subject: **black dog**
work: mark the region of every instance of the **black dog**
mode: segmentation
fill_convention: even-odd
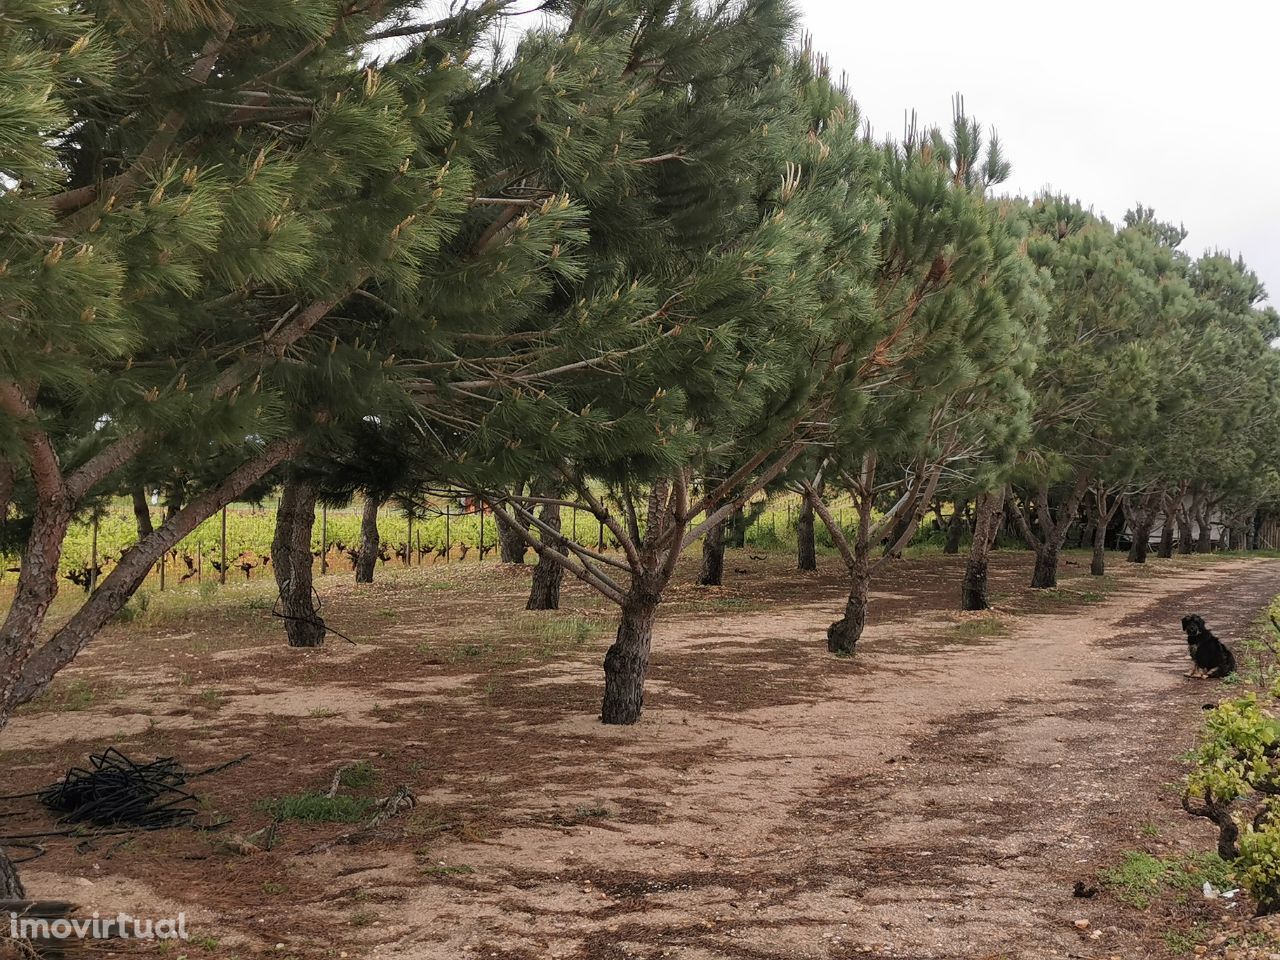
[[[1229,648],[1224,644],[1206,627],[1205,622],[1201,616],[1194,614],[1182,617],[1182,626],[1187,635],[1188,651],[1195,667],[1186,676],[1190,678],[1198,675],[1210,678],[1222,678],[1230,675],[1236,671],[1235,659]]]

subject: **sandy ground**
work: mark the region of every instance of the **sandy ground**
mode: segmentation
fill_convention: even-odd
[[[1063,603],[1045,613],[1011,601],[1001,613],[1003,636],[961,635],[930,581],[917,569],[880,587],[879,616],[851,661],[822,654],[819,637],[839,602],[829,583],[814,586],[811,602],[775,602],[765,609],[671,616],[659,624],[645,717],[635,728],[604,728],[590,713],[599,686],[598,643],[567,659],[511,666],[484,682],[451,672],[370,677],[371,655],[345,646],[325,647],[329,670],[298,686],[271,687],[251,649],[221,652],[223,693],[218,714],[162,709],[172,692],[163,681],[145,697],[153,711],[123,697],[109,713],[22,714],[1,742],[22,786],[41,783],[108,721],[124,736],[154,736],[186,753],[198,741],[221,757],[251,738],[264,758],[307,760],[319,785],[335,761],[364,755],[414,773],[421,805],[407,825],[352,844],[314,846],[340,831],[331,825],[292,835],[282,849],[254,857],[182,850],[162,837],[104,859],[59,849],[28,866],[25,875],[34,895],[72,898],[92,908],[185,907],[217,944],[191,955],[536,960],[779,960],[795,958],[1138,958],[1180,955],[1164,937],[1169,915],[1136,911],[1105,895],[1077,900],[1071,891],[1130,849],[1210,850],[1212,834],[1178,808],[1179,756],[1193,744],[1204,704],[1224,694],[1216,683],[1188,680],[1178,618],[1195,610],[1227,639],[1245,632],[1280,587],[1280,562],[1222,561],[1125,571],[1105,602]],[[258,772],[240,787],[247,795],[271,795],[270,772]],[[249,875],[266,895],[248,896],[233,875]],[[1191,904],[1192,924],[1213,924],[1207,906]],[[111,663],[90,661],[82,669],[110,677]],[[1145,824],[1159,824],[1159,840],[1139,833]],[[331,753],[314,755],[327,730]],[[175,870],[166,856],[194,860]],[[318,739],[294,731],[320,725]]]

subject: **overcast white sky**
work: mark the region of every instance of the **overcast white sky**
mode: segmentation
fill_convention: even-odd
[[[1014,170],[1007,190],[1031,194],[1044,186],[1072,195],[1115,222],[1138,201],[1154,208],[1159,218],[1184,223],[1190,234],[1182,248],[1192,254],[1215,247],[1241,253],[1267,285],[1272,304],[1280,304],[1280,128],[1277,115],[1280,4],[1270,0],[1219,0],[1209,4],[1175,0],[1077,0],[1073,4],[1025,0],[989,0],[981,4],[917,0],[911,3],[798,0],[817,48],[828,52],[834,72],[847,71],[852,91],[878,135],[901,135],[904,108],[916,108],[923,123],[949,123],[953,93],[963,93],[968,114],[998,131]]]

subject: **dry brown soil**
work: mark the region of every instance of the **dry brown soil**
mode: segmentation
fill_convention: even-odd
[[[1164,855],[1211,849],[1211,832],[1179,810],[1180,757],[1194,742],[1204,704],[1227,693],[1216,682],[1188,680],[1177,620],[1195,610],[1228,640],[1245,634],[1280,587],[1280,563],[1260,560],[1160,560],[1140,569],[1117,561],[1105,580],[1090,579],[1080,556],[1069,556],[1061,591],[1029,592],[1025,554],[999,554],[995,576],[1000,628],[975,627],[953,609],[959,561],[936,556],[898,562],[877,585],[870,626],[854,659],[832,659],[820,641],[841,604],[839,568],[828,558],[817,575],[794,574],[785,556],[731,552],[725,589],[697,589],[687,569],[657,628],[644,720],[634,728],[606,728],[595,719],[609,612],[577,586],[558,615],[520,612],[528,573],[484,565],[382,571],[380,582],[360,590],[335,575],[323,581],[327,615],[360,643],[287,650],[263,600],[266,583],[115,626],[0,736],[0,793],[35,789],[111,743],[140,758],[172,754],[194,769],[251,751],[246,763],[198,783],[208,819],[233,818],[221,831],[172,830],[129,837],[53,838],[23,872],[33,895],[77,900],[83,911],[187,912],[199,939],[177,950],[111,943],[98,951],[118,955],[544,960],[791,960],[795,958],[1123,958],[1183,956],[1189,936],[1203,939],[1229,916],[1197,894],[1138,911],[1104,890],[1087,900],[1071,893],[1133,849]],[[420,805],[380,829],[342,839],[352,825],[285,823],[272,851],[246,854],[231,848],[270,821],[264,800],[327,786],[336,767],[367,758],[378,773],[370,797],[408,783]],[[0,803],[0,834],[51,830],[51,819],[31,801]]]

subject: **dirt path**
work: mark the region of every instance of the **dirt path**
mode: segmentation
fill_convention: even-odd
[[[1118,905],[1072,898],[1072,881],[1091,877],[1148,821],[1197,834],[1176,805],[1177,756],[1192,743],[1202,702],[1218,692],[1180,677],[1186,662],[1177,627],[1181,613],[1196,609],[1228,638],[1246,628],[1280,587],[1280,563],[1230,563],[1133,584],[1111,600],[1070,614],[1023,617],[1009,635],[970,645],[898,644],[893,623],[869,631],[859,655],[875,667],[837,668],[810,702],[715,716],[668,707],[650,712],[639,730],[610,730],[584,719],[561,725],[587,742],[599,763],[592,803],[644,800],[659,812],[648,825],[626,817],[549,836],[545,830],[507,832],[480,850],[474,844],[435,851],[445,882],[415,890],[399,905],[400,930],[373,955],[421,958],[496,957],[651,958],[772,958],[1149,957],[1161,954],[1160,932],[1106,913]],[[756,647],[772,638],[813,633],[814,611],[796,610],[734,617],[732,636],[708,635],[704,621],[668,625],[659,642],[664,652],[767,660]],[[557,766],[527,803],[531,810],[576,793]]]
[[[807,578],[790,571],[788,557],[732,556],[734,582],[723,591],[700,591],[688,570],[656,632],[645,716],[636,728],[606,728],[596,720],[606,612],[570,585],[566,610],[542,620],[492,615],[520,607],[525,581],[510,571],[427,571],[362,590],[330,584],[333,615],[362,631],[360,645],[289,651],[268,614],[227,604],[180,624],[124,627],[81,657],[61,682],[89,702],[59,711],[55,700],[11,722],[0,762],[20,791],[43,785],[109,741],[140,757],[175,754],[195,768],[251,751],[251,760],[203,786],[202,794],[245,835],[269,822],[262,800],[328,785],[337,760],[369,757],[379,773],[373,791],[408,782],[420,798],[417,811],[358,843],[333,845],[337,824],[288,822],[276,850],[246,857],[226,850],[219,835],[167,830],[113,845],[56,844],[23,871],[33,895],[77,900],[83,910],[193,916],[207,955],[231,958],[460,960],[678,960],[1160,958],[1186,956],[1169,932],[1216,918],[1198,895],[1169,910],[1135,911],[1108,894],[1075,900],[1071,888],[1136,848],[1165,856],[1212,849],[1211,830],[1179,809],[1180,756],[1194,741],[1204,703],[1225,693],[1219,685],[1188,681],[1179,617],[1196,610],[1227,640],[1244,634],[1280,586],[1280,562],[1180,560],[1118,567],[1102,585],[1067,558],[1063,592],[1027,591],[1025,553],[998,556],[999,622],[953,613],[957,558],[927,557],[893,565],[872,600],[872,624],[852,660],[826,655],[822,631],[841,605],[838,561]],[[585,621],[599,631],[569,647],[537,629]],[[33,807],[9,829],[40,830],[48,818]],[[117,955],[159,956],[155,948],[131,943]]]

